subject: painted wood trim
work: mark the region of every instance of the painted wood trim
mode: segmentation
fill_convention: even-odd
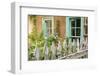
[[[84,29],[84,19],[85,18],[81,17],[81,34],[80,41],[81,43],[83,39]]]
[[[42,29],[44,37],[48,36],[47,35],[47,29],[46,24],[44,19],[42,17]]]
[[[69,21],[70,17],[66,17],[66,35],[69,39],[71,36],[71,28],[70,25],[71,27],[70,23],[70,19]]]

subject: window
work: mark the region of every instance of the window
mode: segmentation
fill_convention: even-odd
[[[47,35],[50,35],[52,32],[52,20],[47,20],[45,21],[47,30]]]
[[[51,35],[54,31],[53,18],[52,16],[43,16],[43,20],[44,20],[46,27],[45,25],[46,29],[45,28],[46,31],[45,32],[47,36]],[[44,26],[44,25],[43,24],[43,26]]]
[[[79,17],[71,17],[70,19],[71,31],[71,36],[72,42],[75,38],[75,40],[78,39],[79,39],[80,42],[81,30],[81,18]]]

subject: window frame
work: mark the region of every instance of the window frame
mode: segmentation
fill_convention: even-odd
[[[42,30],[46,32],[43,33],[45,34],[46,33],[45,37],[46,35],[47,37],[51,35],[52,34],[54,34],[54,19],[53,18],[55,17],[51,16],[47,16],[45,19],[45,16],[42,16],[42,27],[43,27]],[[47,28],[46,22],[45,21],[47,20],[51,20],[51,28],[49,28],[50,26]],[[51,34],[49,33],[50,34],[47,33],[49,29],[49,32],[51,29]],[[44,29],[43,30],[44,26],[46,26],[46,29]],[[49,18],[50,17],[52,18]],[[47,31],[45,31],[45,30],[46,30]]]
[[[79,39],[80,42],[81,36],[81,30],[82,24],[81,26],[81,21],[80,22],[80,27],[77,27],[77,18],[79,17],[70,17],[70,21],[69,19],[70,23],[70,25],[69,25],[71,29],[71,33],[70,31],[71,35],[71,39],[73,42],[73,39]],[[74,25],[75,23],[74,27],[71,25],[72,22],[71,18],[75,19],[74,20]],[[76,34],[77,33],[77,29],[79,29],[80,31],[80,35],[79,36]],[[74,32],[75,34],[72,36],[72,31],[74,28]],[[80,16],[80,21],[81,19],[81,18]]]

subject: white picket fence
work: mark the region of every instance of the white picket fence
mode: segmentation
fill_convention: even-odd
[[[49,52],[52,52],[51,59],[51,60],[56,59],[67,59],[80,58],[85,56],[86,55],[87,57],[88,52],[87,54],[88,50],[87,51],[88,47],[88,44],[87,39],[82,41],[81,42],[80,44],[79,39],[75,39],[77,40],[73,40],[72,42],[68,42],[68,45],[65,39],[62,43],[61,43],[59,40],[57,45],[56,47],[53,41],[52,44],[50,47],[50,49],[45,42],[44,47],[44,60],[49,60]],[[40,60],[40,53],[41,55],[40,50],[38,47],[35,47],[34,51],[33,55],[34,53],[35,59],[36,60]]]

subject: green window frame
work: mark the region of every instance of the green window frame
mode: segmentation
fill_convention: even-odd
[[[70,39],[68,40],[73,41],[73,39],[79,39],[80,43],[82,42],[83,38],[83,32],[84,18],[82,17],[71,17],[67,16],[66,19],[66,36]]]
[[[49,16],[43,16],[42,21],[42,29],[44,36],[44,37],[48,37],[50,35],[54,33],[54,24],[53,20],[54,22],[53,17]]]

